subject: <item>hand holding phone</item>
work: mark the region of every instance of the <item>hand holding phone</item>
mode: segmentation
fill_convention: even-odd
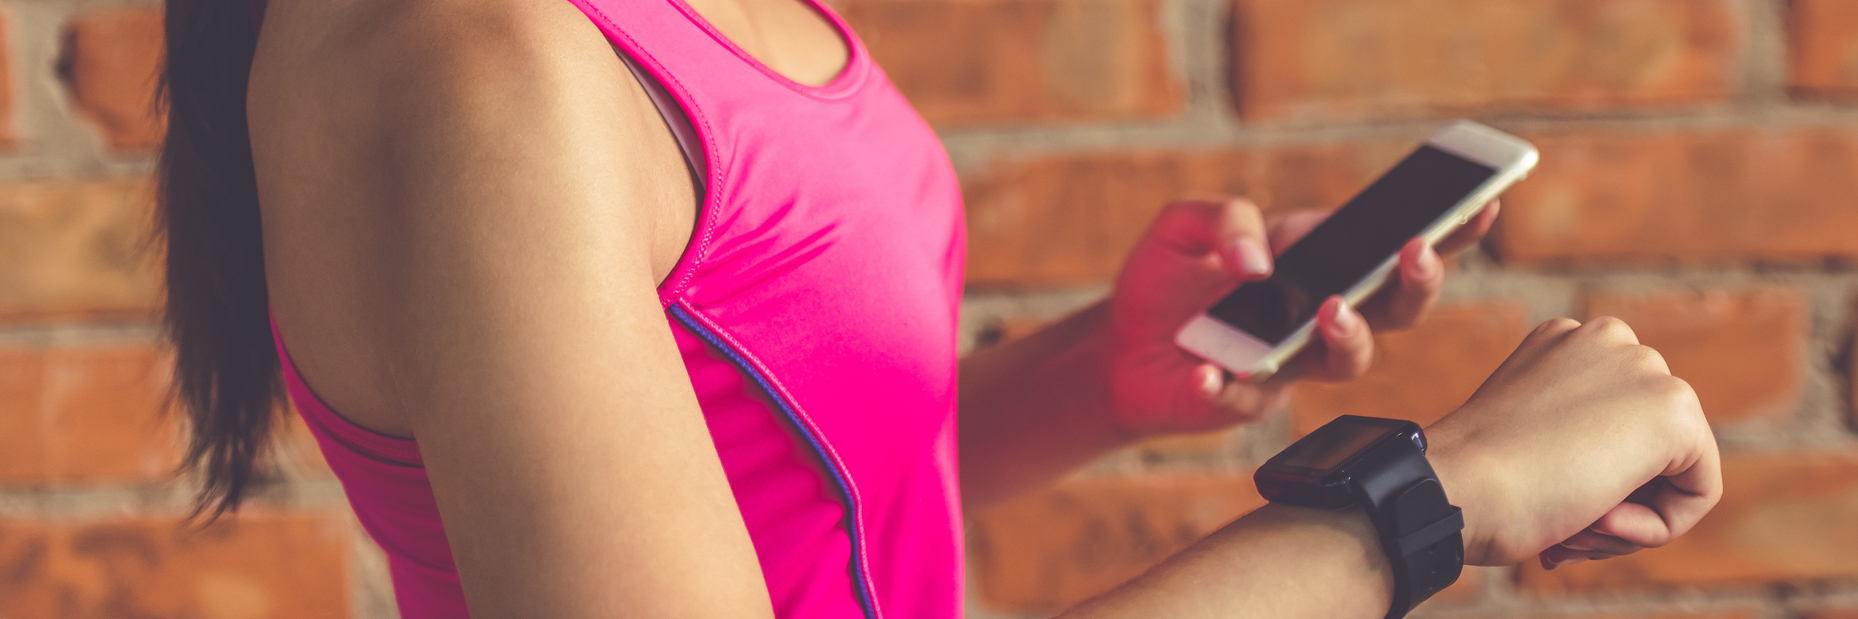
[[[1434,133],[1429,140],[1276,259],[1276,270],[1269,279],[1244,284],[1182,327],[1174,339],[1179,346],[1254,382],[1269,377],[1308,343],[1319,307],[1327,297],[1339,295],[1353,307],[1380,288],[1397,262],[1399,249],[1416,236],[1434,244],[1476,214],[1479,208],[1526,175],[1540,156],[1526,141],[1474,122],[1459,121]]]

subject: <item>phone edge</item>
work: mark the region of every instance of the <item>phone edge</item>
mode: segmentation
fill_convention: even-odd
[[[1434,147],[1464,159],[1491,166],[1498,172],[1432,223],[1415,238],[1423,238],[1428,245],[1434,245],[1465,224],[1481,208],[1519,181],[1525,179],[1539,161],[1539,151],[1527,141],[1474,121],[1459,120],[1433,132],[1422,145]],[[1175,333],[1176,345],[1254,382],[1265,380],[1281,368],[1284,363],[1309,344],[1317,319],[1312,317],[1276,346],[1252,363],[1248,372],[1232,371],[1232,365],[1207,353],[1195,342],[1185,341],[1190,327],[1202,320],[1225,332],[1225,337],[1236,336],[1263,343],[1254,336],[1211,317],[1203,309]],[[1397,252],[1340,296],[1353,309],[1382,287],[1398,262]],[[1499,142],[1511,148],[1516,156],[1511,162],[1494,162],[1488,157],[1481,156],[1482,147],[1439,142],[1461,133]]]

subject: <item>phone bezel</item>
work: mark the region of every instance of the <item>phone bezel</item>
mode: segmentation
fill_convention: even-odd
[[[1424,144],[1495,169],[1495,174],[1427,227],[1419,236],[1434,245],[1468,221],[1480,208],[1516,182],[1526,177],[1539,159],[1539,152],[1526,141],[1473,121],[1460,120],[1434,132]],[[1202,312],[1187,323],[1176,334],[1177,345],[1232,372],[1242,380],[1260,381],[1272,375],[1308,343],[1314,329],[1315,318],[1308,320],[1276,346]],[[1388,257],[1368,275],[1354,284],[1342,296],[1351,307],[1357,306],[1382,286],[1398,261],[1398,253]]]

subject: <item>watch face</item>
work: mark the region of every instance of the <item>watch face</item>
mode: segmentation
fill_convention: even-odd
[[[1384,438],[1399,431],[1399,426],[1355,422],[1349,423],[1332,423],[1325,425],[1293,445],[1275,459],[1279,465],[1321,471],[1315,475],[1324,475],[1334,470],[1358,452]]]

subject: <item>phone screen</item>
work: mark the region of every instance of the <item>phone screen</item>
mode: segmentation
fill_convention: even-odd
[[[1266,280],[1244,284],[1209,309],[1206,314],[1276,346],[1314,316],[1323,300],[1349,289],[1497,173],[1495,169],[1430,146],[1420,147],[1277,258],[1273,275]]]

